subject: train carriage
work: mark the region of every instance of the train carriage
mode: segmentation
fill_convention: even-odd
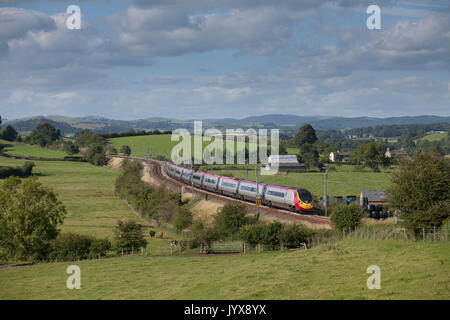
[[[241,180],[239,186],[238,191],[238,195],[241,200],[245,200],[256,201],[257,193],[257,187],[256,182],[251,181]],[[260,198],[264,195],[264,191],[266,184],[260,183],[258,185]]]
[[[239,181],[238,179],[230,178],[225,176],[221,176],[219,179],[218,186],[218,191],[222,194],[228,195],[231,196],[236,197],[238,188],[239,186]]]
[[[221,176],[210,174],[205,173],[204,176],[202,186],[204,189],[216,192],[219,180],[219,179]]]
[[[192,171],[193,170],[184,168],[181,175],[181,180],[186,183],[191,184]]]
[[[263,200],[265,205],[288,209],[291,210],[295,208],[294,195],[294,191],[288,187],[279,186],[273,185],[267,185],[265,189]]]
[[[204,177],[204,173],[202,172],[195,172],[192,177],[192,179],[194,186],[199,187],[201,187],[203,182]]]

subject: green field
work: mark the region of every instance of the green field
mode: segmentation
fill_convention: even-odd
[[[432,243],[372,240],[347,240],[331,245],[324,245],[301,251],[282,251],[234,255],[149,257],[137,255],[125,257],[62,263],[47,263],[30,266],[0,269],[0,299],[450,299],[449,280],[450,251],[448,242]],[[66,268],[74,263],[81,268],[81,290],[66,289]],[[381,290],[369,290],[365,284],[369,275],[365,272],[370,265],[378,265],[381,270]]]
[[[131,156],[138,157],[146,157],[147,150],[147,146],[149,147],[149,151],[152,157],[161,156],[166,156],[167,160],[171,158],[171,152],[173,147],[179,143],[179,141],[171,141],[171,135],[150,135],[146,136],[139,136],[112,138],[107,140],[120,152],[122,145],[128,145],[131,149]],[[298,153],[298,148],[288,148],[288,152],[294,154]],[[191,140],[191,148],[192,156],[194,153],[194,138],[192,135]],[[212,142],[207,141],[202,143],[204,148]],[[237,141],[235,141],[235,152],[237,147]],[[226,149],[224,140],[224,150]]]
[[[445,132],[443,133],[436,133],[427,135],[422,138],[422,140],[427,140],[431,142],[432,141],[438,141],[446,137],[447,133]]]
[[[138,219],[132,212],[126,203],[114,195],[114,182],[119,173],[115,171],[101,167],[97,167],[87,163],[76,162],[50,161],[33,161],[36,165],[32,173],[37,174],[40,182],[53,188],[57,193],[59,198],[67,208],[67,215],[62,226],[63,231],[97,236],[102,237],[112,237],[112,230],[118,219]],[[13,166],[21,166],[26,160],[19,160],[0,157],[0,165]]]
[[[15,155],[27,156],[45,158],[63,158],[69,155],[65,152],[51,149],[47,148],[42,148],[37,146],[25,145],[15,145],[12,147],[8,147],[4,149],[4,152],[8,154]]]
[[[376,173],[371,170],[366,168],[363,172],[355,172],[352,167],[336,167],[336,171],[329,171],[328,176],[328,194],[332,196],[343,196],[354,195],[358,196],[362,190],[382,190],[388,186],[390,182],[390,170],[381,170],[381,172]],[[305,188],[309,190],[314,195],[319,197],[324,195],[324,172],[291,173],[280,172],[275,175],[263,176],[259,174],[259,181],[266,183]],[[232,174],[235,178],[246,179],[246,170],[210,170],[211,173],[218,174]],[[248,179],[255,181],[255,172],[252,166],[249,170]]]

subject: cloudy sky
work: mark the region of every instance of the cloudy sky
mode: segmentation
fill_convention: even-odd
[[[316,0],[176,0],[26,1],[0,0],[0,116],[10,119],[36,115],[101,116],[117,119],[135,119],[155,116],[184,119],[224,118],[277,113],[302,115],[367,116],[385,117],[430,114],[450,116],[450,1]],[[369,30],[366,25],[367,8],[371,3],[381,7],[381,30]],[[73,3],[81,8],[81,30],[68,30],[66,8]]]

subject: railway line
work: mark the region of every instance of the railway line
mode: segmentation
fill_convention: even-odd
[[[220,195],[206,190],[191,186],[170,177],[162,170],[162,161],[156,160],[150,160],[150,172],[153,176],[156,179],[170,189],[179,192],[182,187],[184,187],[186,191],[191,190],[197,194],[205,195],[209,198],[211,198],[226,202],[234,202],[243,204],[249,208],[256,209],[256,204],[254,203],[237,199],[224,195]],[[299,221],[317,225],[322,225],[330,228],[332,225],[329,218],[316,215],[310,215],[295,213],[282,209],[260,205],[260,214],[286,221]],[[131,160],[140,161],[147,163],[147,159],[128,156],[110,156],[110,158],[116,157],[117,158],[123,158]]]

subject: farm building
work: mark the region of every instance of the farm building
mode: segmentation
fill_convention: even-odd
[[[350,162],[350,158],[351,152],[342,152],[338,151],[336,152],[332,152],[329,154],[329,158],[330,162]]]
[[[406,151],[402,148],[398,150],[390,150],[388,147],[385,153],[385,157],[387,158],[391,158],[395,156],[400,157],[407,156],[407,155]]]
[[[360,204],[365,210],[369,212],[371,217],[376,219],[380,218],[384,218],[392,216],[391,212],[386,210],[387,203],[387,195],[385,191],[379,190],[363,190],[360,195]]]
[[[278,165],[278,168],[284,170],[301,170],[305,169],[305,166],[301,163],[298,162],[297,157],[296,155],[272,155],[268,157],[268,164],[266,167],[267,170],[270,170],[274,165]]]
[[[362,190],[360,196],[360,203],[362,206],[373,205],[380,205],[382,206],[387,205],[387,196],[385,191],[379,190]]]

